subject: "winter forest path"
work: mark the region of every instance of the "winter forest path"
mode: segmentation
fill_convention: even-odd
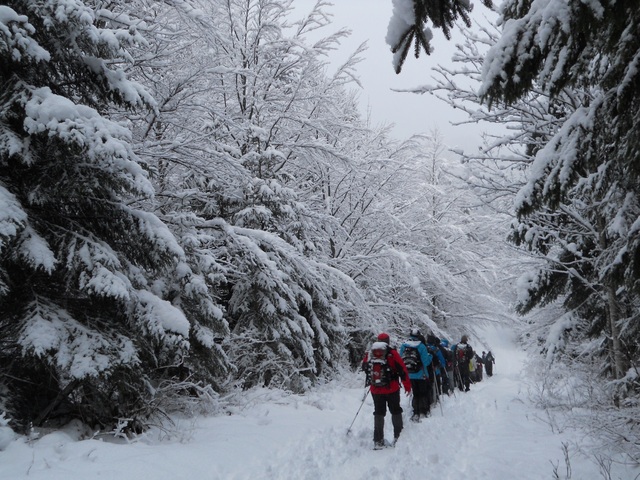
[[[302,397],[269,390],[243,392],[240,406],[228,409],[228,415],[179,420],[174,427],[153,432],[129,445],[94,439],[81,440],[73,431],[51,433],[30,444],[23,439],[12,442],[0,455],[0,480],[87,480],[91,479],[136,480],[151,478],[155,480],[343,480],[398,479],[537,480],[552,479],[597,480],[601,478],[596,465],[584,459],[571,458],[572,477],[566,476],[562,444],[570,440],[569,433],[555,434],[542,419],[544,413],[534,407],[528,397],[527,376],[524,367],[525,355],[504,330],[491,333],[482,338],[496,356],[495,375],[472,386],[471,391],[444,398],[441,407],[435,406],[430,417],[418,424],[407,421],[397,446],[379,451],[372,450],[373,406],[369,395],[356,419],[350,434],[346,433],[361,403],[364,391],[362,374],[346,374],[343,378]],[[407,420],[411,413],[410,398],[403,396],[402,403]],[[388,415],[385,436],[391,437],[392,426]],[[484,348],[476,341],[471,343],[480,353]],[[562,475],[554,478],[554,465]]]
[[[372,403],[369,396],[354,425],[352,433],[347,437],[345,431],[349,424],[348,415],[357,412],[362,390],[354,390],[351,395],[335,392],[335,404],[345,403],[344,411],[340,409],[334,413],[344,418],[344,428],[335,426],[322,430],[319,424],[308,434],[303,442],[282,450],[279,458],[268,463],[266,476],[272,478],[311,479],[430,478],[442,480],[450,479],[533,480],[552,478],[554,465],[564,466],[561,437],[553,434],[548,426],[537,418],[542,415],[531,404],[528,398],[524,368],[525,354],[515,346],[513,339],[505,339],[504,330],[499,337],[485,339],[497,358],[494,376],[473,385],[469,393],[458,392],[443,399],[442,408],[435,406],[430,417],[417,424],[405,421],[405,428],[395,449],[371,451],[372,423]],[[411,413],[409,398],[404,397],[402,401],[406,419]],[[387,439],[392,437],[391,418],[387,416],[385,431]],[[474,346],[480,354],[483,347]],[[595,476],[574,478],[599,478]]]

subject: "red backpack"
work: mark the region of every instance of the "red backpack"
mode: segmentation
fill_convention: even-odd
[[[371,350],[369,354],[366,369],[368,376],[368,384],[377,387],[384,387],[389,385],[394,377],[388,358],[390,354],[386,344],[381,342],[377,342],[372,345]]]

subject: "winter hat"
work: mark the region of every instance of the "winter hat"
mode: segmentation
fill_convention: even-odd
[[[441,342],[442,345],[446,347],[450,346],[449,345],[449,341],[446,339],[442,339]]]
[[[415,337],[419,337],[421,334],[420,330],[416,328],[412,328],[414,329],[411,329],[410,336]]]
[[[387,344],[391,343],[390,342],[390,338],[389,334],[383,332],[378,335],[377,339],[379,342],[383,342]]]
[[[383,342],[374,342],[372,345],[371,350],[373,358],[374,357],[381,357],[386,354],[387,347],[387,343]]]
[[[467,335],[463,335],[461,338],[461,342],[459,342],[465,344],[468,342],[468,338]]]

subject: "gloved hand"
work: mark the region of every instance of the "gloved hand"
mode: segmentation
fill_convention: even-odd
[[[403,381],[403,386],[407,396],[411,393],[411,383],[409,379],[407,379]]]

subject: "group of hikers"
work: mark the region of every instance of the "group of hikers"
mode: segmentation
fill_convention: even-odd
[[[400,392],[401,384],[407,396],[411,395],[412,421],[419,422],[430,415],[431,407],[443,395],[450,395],[457,388],[464,392],[470,391],[470,385],[482,380],[484,366],[487,376],[492,376],[495,359],[491,351],[478,355],[469,344],[467,335],[463,335],[458,344],[450,345],[448,340],[439,338],[429,332],[426,337],[414,327],[410,332],[409,338],[401,344],[399,350],[392,347],[389,334],[381,332],[362,361],[362,368],[367,376],[367,384],[370,388],[374,405],[374,449],[385,448],[384,425],[387,408],[390,413],[393,426],[395,444],[403,428],[403,410],[400,404]]]

